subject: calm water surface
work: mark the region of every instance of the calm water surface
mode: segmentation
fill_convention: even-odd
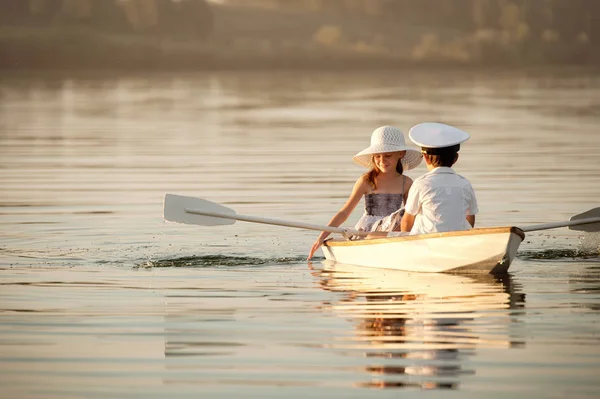
[[[350,161],[353,154],[368,146],[372,129],[390,123],[406,131],[421,121],[441,121],[463,127],[472,137],[463,147],[456,170],[471,180],[480,204],[479,226],[525,225],[564,220],[600,204],[600,72],[587,70],[520,72],[286,73],[239,73],[137,76],[21,74],[0,76],[0,395],[7,398],[290,397],[380,397],[415,396],[425,389],[436,395],[476,398],[494,396],[594,398],[600,395],[600,264],[598,236],[585,236],[565,229],[528,234],[508,275],[471,277],[397,272],[303,261],[317,232],[243,223],[211,229],[162,222],[162,198],[168,192],[207,198],[234,208],[239,213],[324,224],[343,203],[362,170]],[[407,174],[414,178],[426,172],[422,165]],[[353,225],[363,211],[358,208],[346,225]]]

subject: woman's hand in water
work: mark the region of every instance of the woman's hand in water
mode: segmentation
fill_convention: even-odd
[[[314,254],[321,246],[324,242],[325,237],[323,237],[319,236],[319,237],[312,246],[308,256],[307,259],[308,260],[312,259],[312,258]]]

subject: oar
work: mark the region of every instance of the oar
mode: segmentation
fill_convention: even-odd
[[[166,194],[164,204],[164,216],[165,220],[179,223],[212,226],[234,224],[236,220],[257,223],[336,233],[346,236],[353,235],[367,237],[367,232],[344,228],[290,221],[243,215],[238,214],[232,209],[216,203],[203,199],[172,194]],[[530,232],[564,227],[568,227],[572,230],[588,232],[600,232],[600,208],[595,208],[574,216],[568,221],[549,223],[519,227],[525,232]]]
[[[568,227],[572,230],[588,232],[596,232],[600,231],[600,207],[589,210],[583,213],[574,216],[568,221],[549,223],[527,226],[521,227],[520,229],[527,232],[551,229],[564,227]]]
[[[213,226],[234,224],[236,220],[264,224],[274,225],[343,234],[346,238],[351,235],[362,236],[367,236],[368,232],[330,226],[309,224],[305,223],[274,219],[243,215],[238,214],[232,209],[216,203],[203,199],[172,194],[166,194],[164,202],[164,219],[168,221],[186,224],[192,224],[206,226]]]

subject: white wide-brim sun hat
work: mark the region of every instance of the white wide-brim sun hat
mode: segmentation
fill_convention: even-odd
[[[382,126],[373,131],[371,138],[371,145],[367,148],[356,154],[353,158],[354,162],[364,167],[369,168],[375,167],[372,161],[373,154],[406,151],[405,155],[401,160],[402,165],[404,170],[408,170],[416,168],[422,162],[422,155],[420,151],[414,148],[406,146],[403,133],[398,128],[391,126]]]
[[[418,146],[428,148],[439,148],[450,147],[466,141],[470,138],[469,134],[455,127],[441,123],[431,122],[426,122],[415,125],[410,129],[409,134],[410,139]]]

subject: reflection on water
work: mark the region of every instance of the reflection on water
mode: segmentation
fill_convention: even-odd
[[[567,230],[528,234],[508,278],[494,279],[407,274],[387,271],[378,276],[340,266],[309,274],[303,261],[315,232],[246,223],[208,229],[162,223],[162,200],[166,192],[203,197],[233,207],[238,213],[323,224],[338,210],[362,169],[351,162],[352,155],[367,146],[373,127],[392,123],[406,130],[415,123],[433,119],[464,127],[473,137],[462,150],[456,171],[472,180],[480,205],[479,226],[534,224],[562,220],[597,205],[600,194],[598,159],[600,151],[600,78],[596,70],[537,70],[533,71],[394,71],[371,73],[205,73],[120,76],[110,74],[61,76],[40,73],[0,75],[0,397],[240,397],[307,398],[317,390],[325,397],[366,397],[364,387],[394,386],[460,389],[461,397],[483,398],[496,394],[535,392],[541,397],[597,397],[600,362],[598,339],[598,240],[583,242],[591,251],[574,251],[579,239]],[[363,212],[360,205],[348,221],[351,226]],[[425,171],[423,166],[407,173],[413,180]]]
[[[514,336],[521,323],[519,309],[524,308],[525,294],[516,291],[510,275],[498,276],[468,276],[414,273],[366,268],[336,264],[317,273],[323,289],[346,294],[338,301],[328,306],[339,316],[351,320],[355,330],[354,336],[339,339],[333,346],[339,349],[350,349],[364,351],[365,356],[374,360],[364,371],[372,376],[370,381],[358,383],[362,386],[388,388],[417,387],[424,389],[457,389],[463,375],[475,374],[476,370],[465,365],[478,348],[516,348],[524,346],[521,335]]]

